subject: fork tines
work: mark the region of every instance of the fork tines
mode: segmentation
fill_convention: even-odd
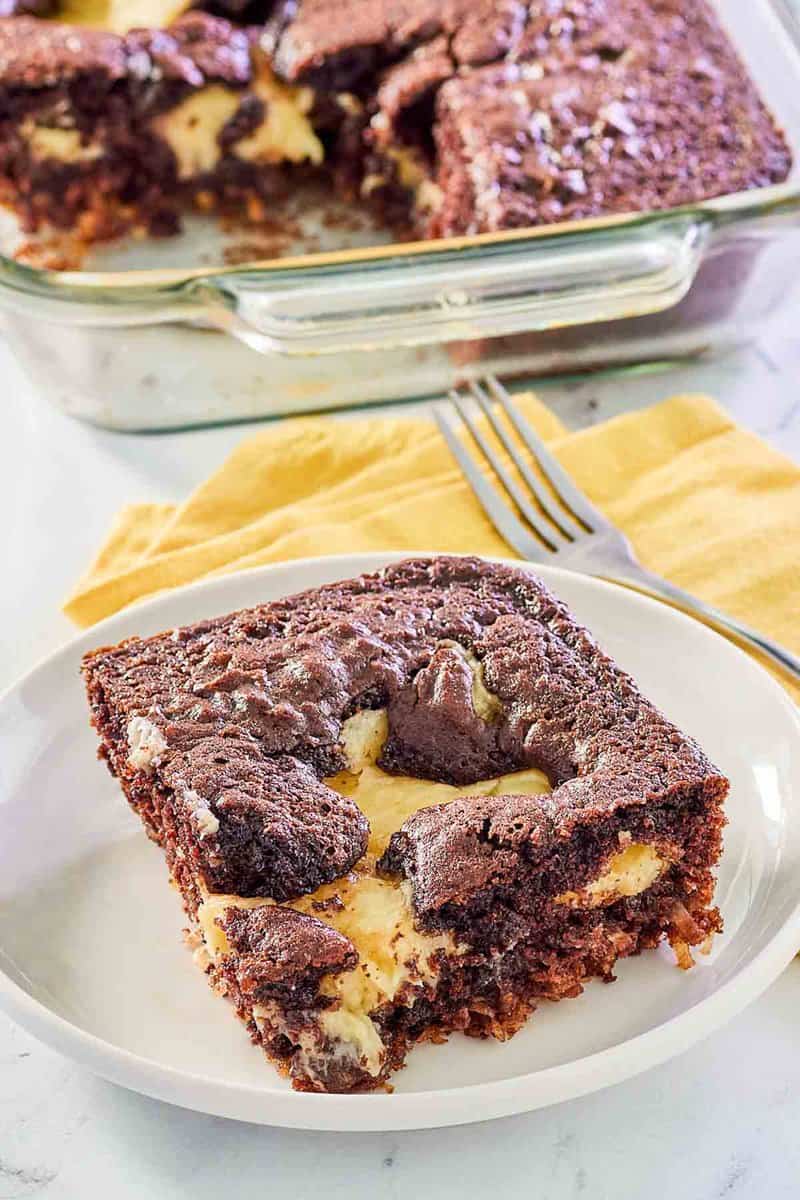
[[[442,434],[476,496],[500,534],[514,548],[527,559],[538,560],[564,549],[605,527],[606,521],[575,485],[522,413],[507,390],[493,376],[467,384],[467,391],[451,390],[448,402],[439,403],[434,411]],[[471,452],[458,430],[459,422],[463,422],[478,453]],[[516,478],[488,431],[493,434],[519,474]],[[504,496],[491,481],[484,468],[488,465],[505,491]],[[537,475],[525,453],[533,459],[549,489]]]

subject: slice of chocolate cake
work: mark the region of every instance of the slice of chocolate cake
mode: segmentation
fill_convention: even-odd
[[[722,924],[712,899],[728,783],[694,744],[651,705],[553,595],[530,573],[472,559],[409,560],[370,575],[88,655],[83,670],[101,753],[165,857],[189,918],[189,940],[213,987],[231,1000],[253,1038],[299,1090],[346,1091],[383,1087],[415,1042],[455,1032],[507,1039],[541,1001],[575,996],[591,976],[611,980],[615,960],[669,940],[682,967]]]

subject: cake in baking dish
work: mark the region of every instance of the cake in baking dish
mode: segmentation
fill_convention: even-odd
[[[397,233],[429,238],[503,230],[607,214],[664,209],[785,180],[792,165],[787,143],[706,0],[426,0],[222,0],[208,13],[174,0],[11,0],[12,15],[0,18],[0,200],[14,208],[28,230],[52,226],[73,230],[88,242],[135,228],[168,234],[187,207],[233,211],[251,221],[279,216],[291,190],[320,177],[357,206],[368,206]],[[165,27],[137,27],[161,11]]]

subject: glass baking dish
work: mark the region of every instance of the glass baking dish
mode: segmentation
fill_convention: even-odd
[[[133,243],[99,252],[89,271],[49,271],[0,256],[0,313],[11,344],[40,391],[67,413],[119,430],[158,430],[435,394],[488,369],[508,378],[662,361],[731,347],[755,336],[761,322],[797,292],[800,249],[800,27],[793,0],[717,0],[722,18],[792,145],[796,163],[790,180],[779,186],[727,196],[688,208],[428,243],[357,245],[374,235],[357,234],[346,249],[331,249],[232,267],[223,265],[219,229],[195,223],[176,241]],[[152,267],[168,255],[176,265]]]

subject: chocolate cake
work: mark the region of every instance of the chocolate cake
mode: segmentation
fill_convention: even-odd
[[[221,201],[255,205],[255,214],[286,191],[285,164],[290,161],[301,169],[322,162],[323,148],[308,119],[313,96],[306,88],[291,88],[277,80],[258,50],[254,33],[204,13],[193,13],[176,22],[168,32],[137,30],[122,36],[98,30],[83,30],[22,17],[0,22],[0,194],[20,211],[27,229],[45,224],[74,229],[88,240],[108,237],[140,222],[156,233],[175,229],[178,206],[189,200],[209,208]]]
[[[213,987],[231,1001],[254,1041],[300,1090],[349,1091],[383,1088],[415,1042],[460,1033],[503,1040],[516,1032],[539,1003],[577,995],[592,976],[611,981],[616,960],[669,940],[683,968],[722,925],[712,896],[728,783],[693,742],[655,709],[551,593],[529,572],[467,558],[412,559],[359,578],[87,655],[83,669],[101,753],[152,838],[161,845],[189,919],[188,938]]]
[[[647,211],[675,207],[785,179],[790,165],[785,140],[768,117],[754,89],[730,86],[741,68],[730,43],[705,5],[685,4],[683,0],[608,0],[607,21],[572,28],[569,39],[552,39],[544,28],[529,27],[521,43],[517,63],[491,67],[446,82],[437,96],[435,180],[444,199],[430,221],[434,234],[492,231],[631,211],[632,206]],[[752,139],[757,129],[758,153],[752,154]]]
[[[26,229],[57,225],[92,241],[138,225],[158,234],[176,229],[182,209],[226,207],[252,220],[279,215],[286,192],[311,172],[321,174],[339,191],[374,210],[389,227],[425,238],[488,231],[612,213],[662,209],[785,180],[792,164],[789,149],[711,8],[702,0],[442,0],[222,0],[205,12],[180,13],[185,0],[164,0],[168,29],[101,29],[58,22],[81,11],[79,0],[60,10],[58,0],[10,0],[0,14],[0,198],[18,212]]]

